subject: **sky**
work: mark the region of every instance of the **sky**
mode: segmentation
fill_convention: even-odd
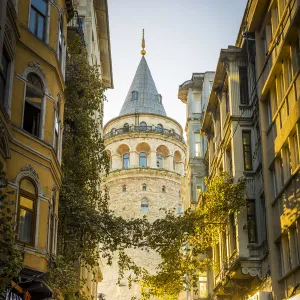
[[[178,98],[178,87],[185,81],[191,79],[192,73],[210,71],[215,71],[221,49],[235,44],[247,0],[150,0],[146,1],[140,0],[109,0],[108,2],[111,48],[114,89],[105,91],[108,100],[104,107],[104,124],[111,119],[118,116],[141,58],[141,45],[142,29],[145,28],[146,52],[146,59],[158,91],[162,95],[162,99],[167,115],[180,123],[184,129],[186,121],[185,105]]]

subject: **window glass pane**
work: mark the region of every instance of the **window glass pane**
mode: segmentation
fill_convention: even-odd
[[[46,15],[47,9],[47,4],[45,0],[32,0],[31,4],[42,13],[45,15]]]
[[[146,167],[147,165],[147,157],[146,153],[142,152],[141,154],[140,152],[140,156],[139,163],[140,167]]]
[[[162,168],[163,166],[163,157],[159,154],[157,154],[157,166],[158,168]]]
[[[19,220],[19,225],[18,240],[27,243],[32,243],[32,239],[33,223],[33,212],[28,211],[24,209],[20,209]]]
[[[148,205],[148,201],[141,201],[141,211],[147,212],[149,209]]]
[[[22,196],[20,198],[20,206],[33,210],[33,200],[26,198]]]
[[[45,18],[41,15],[39,13],[38,18],[38,23],[37,34],[38,38],[42,39],[43,41],[44,37],[44,24]]]
[[[32,8],[31,7],[30,16],[30,21],[29,28],[31,32],[35,34],[36,32],[35,33],[36,21],[37,15],[36,11]]]
[[[124,154],[123,159],[123,168],[129,168],[129,154]]]
[[[3,51],[2,56],[1,63],[2,75],[4,78],[5,79],[7,78],[8,68],[9,62],[10,60],[8,56],[5,51]]]
[[[34,195],[36,194],[35,186],[33,184],[30,180],[25,178],[21,181],[20,188]]]

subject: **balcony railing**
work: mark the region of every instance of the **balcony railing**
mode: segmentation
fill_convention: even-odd
[[[74,11],[74,15],[72,19],[68,22],[68,30],[73,30],[79,35],[80,39],[82,45],[85,45],[84,34],[83,25],[84,27],[84,19],[79,17],[77,11]]]
[[[132,132],[140,132],[155,133],[159,133],[167,136],[172,137],[184,143],[185,143],[183,137],[178,134],[173,130],[166,129],[158,127],[146,126],[130,126],[126,127],[125,127],[117,129],[112,129],[111,131],[104,135],[104,139],[106,139],[113,136]]]

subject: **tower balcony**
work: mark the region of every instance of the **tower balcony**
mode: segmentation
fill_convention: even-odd
[[[185,144],[184,138],[175,132],[176,131],[172,129],[168,129],[152,126],[127,126],[129,127],[124,127],[116,129],[114,127],[111,131],[104,135],[104,139],[107,139],[118,135],[134,133],[140,132],[141,133],[145,133],[158,134],[170,137],[175,139]]]

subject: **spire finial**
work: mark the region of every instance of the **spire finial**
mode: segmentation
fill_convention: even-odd
[[[142,47],[141,54],[144,56],[146,54],[146,50],[144,49],[145,47],[145,41],[144,34],[144,30],[143,28],[142,42]]]

